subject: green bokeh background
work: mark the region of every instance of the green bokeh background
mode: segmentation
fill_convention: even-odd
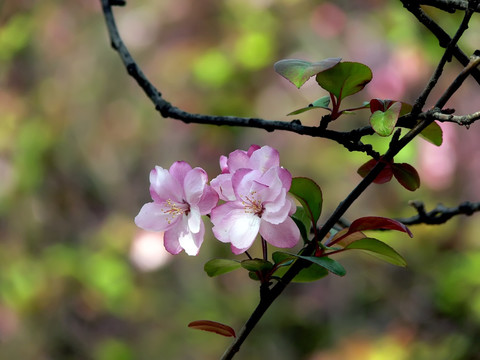
[[[189,321],[204,319],[220,321],[239,329],[258,301],[258,286],[242,270],[210,280],[202,270],[205,262],[214,257],[234,258],[226,245],[215,240],[209,231],[198,257],[163,255],[164,264],[148,271],[132,259],[132,247],[145,235],[132,223],[142,204],[149,201],[148,174],[153,165],[168,167],[177,159],[205,168],[212,178],[219,172],[218,156],[255,144],[278,147],[282,163],[293,175],[313,177],[324,191],[324,219],[360,180],[355,170],[369,158],[362,154],[352,154],[331,141],[263,130],[205,126],[162,119],[125,70],[110,46],[98,0],[70,1],[46,0],[42,1],[0,1],[0,359],[132,360],[137,359],[217,359],[231,339],[187,328]],[[333,57],[362,62],[373,68],[374,80],[364,91],[344,101],[352,106],[375,97],[414,101],[442,53],[436,40],[402,9],[399,1],[203,0],[144,0],[115,9],[119,28],[136,61],[169,102],[189,112],[260,117],[290,121],[286,114],[326,94],[311,81],[299,90],[274,73],[272,63],[283,58],[301,58],[312,61]],[[357,252],[337,257],[348,270],[344,279],[331,275],[317,283],[292,285],[269,310],[238,355],[238,359],[375,360],[479,359],[480,315],[480,231],[476,216],[456,218],[439,227],[413,226],[414,239],[395,232],[377,235],[400,251],[410,264],[406,269],[393,267]],[[420,198],[430,209],[440,202],[448,206],[479,198],[478,132],[475,126],[468,130],[444,126],[449,142],[435,151],[419,138],[396,158],[418,167],[423,186],[413,194],[394,183],[372,186],[347,213],[348,219],[369,215],[396,217],[414,215],[407,201]],[[478,110],[478,85],[469,80],[448,105],[463,114]],[[340,118],[332,127],[343,130],[368,124],[365,112]],[[462,16],[427,9],[452,35]],[[479,20],[475,18],[461,44],[468,53],[478,47]],[[437,97],[461,69],[453,60],[433,95]],[[304,124],[317,125],[321,111],[299,115]],[[372,136],[371,142],[381,150],[388,142]],[[443,178],[431,175],[441,167]]]

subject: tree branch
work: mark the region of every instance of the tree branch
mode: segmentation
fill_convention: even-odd
[[[469,7],[468,0],[421,0],[417,2],[420,5],[426,5],[434,7],[450,13],[455,13],[456,10],[465,10]],[[476,5],[474,12],[480,12],[480,6]]]
[[[414,207],[418,213],[417,215],[406,218],[397,218],[396,220],[406,225],[426,224],[429,225],[437,225],[445,223],[453,217],[459,215],[465,215],[470,216],[476,212],[480,212],[480,202],[462,202],[459,206],[452,208],[448,208],[440,204],[432,210],[426,213],[424,203],[419,201],[411,201],[410,205]]]
[[[438,113],[434,113],[430,115],[435,119],[441,122],[452,122],[458,124],[458,125],[467,126],[471,125],[472,123],[480,119],[480,111],[474,113],[466,115],[456,115],[458,116],[448,114]]]
[[[332,140],[342,145],[350,151],[354,151],[363,152],[375,158],[380,156],[378,152],[374,151],[371,145],[362,143],[360,138],[366,135],[370,135],[374,133],[371,127],[365,127],[353,130],[349,132],[340,132],[312,126],[303,126],[300,120],[296,119],[289,122],[276,120],[267,120],[253,117],[219,116],[200,114],[195,114],[184,111],[174,106],[163,98],[161,93],[148,79],[133,58],[120,36],[109,0],[101,0],[104,15],[111,42],[113,49],[117,51],[129,75],[135,79],[137,83],[155,106],[156,110],[165,118],[170,118],[189,123],[205,124],[221,126],[234,126],[255,128],[259,128],[271,132],[275,130],[281,130],[314,137],[318,137]]]
[[[401,0],[404,7],[415,16],[420,23],[421,23],[438,39],[440,47],[446,48],[450,44],[452,39],[450,37],[439,25],[422,10],[419,5],[419,2],[406,0]],[[469,57],[456,45],[453,50],[453,54],[458,61],[465,67],[469,62]],[[471,74],[477,82],[480,85],[480,70],[476,69]]]

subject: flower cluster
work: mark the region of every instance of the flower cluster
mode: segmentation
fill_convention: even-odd
[[[292,176],[287,170],[280,166],[278,151],[268,146],[260,147],[253,144],[247,151],[237,150],[227,156],[221,156],[220,161],[221,173],[207,185],[208,180],[206,172],[200,168],[193,168],[185,162],[176,162],[167,170],[157,166],[150,174],[150,191],[153,202],[144,205],[135,219],[136,225],[146,230],[163,231],[165,247],[171,254],[177,254],[183,249],[190,255],[197,255],[203,240],[205,230],[201,215],[210,215],[215,237],[222,242],[230,243],[233,254],[240,254],[249,249],[259,233],[264,240],[277,247],[288,248],[296,245],[300,237],[299,230],[290,216],[295,212],[296,206],[288,192],[291,186]],[[217,204],[219,199],[224,202]]]

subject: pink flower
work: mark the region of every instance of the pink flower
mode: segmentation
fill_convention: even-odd
[[[188,163],[180,161],[175,163],[167,170],[157,166],[150,172],[150,193],[153,201],[144,205],[135,219],[136,225],[146,230],[159,231],[164,231],[164,245],[167,251],[173,254],[178,254],[183,248],[188,255],[197,255],[203,241],[205,230],[201,216],[209,213],[218,201],[218,194],[207,184],[208,180],[206,172],[200,168],[192,168]]]
[[[277,150],[268,146],[259,147],[258,145],[251,145],[248,151],[238,150],[233,152],[227,157],[222,155],[220,158],[220,166],[223,174],[221,174],[211,181],[211,186],[216,190],[219,195],[220,199],[227,201],[234,201],[236,198],[232,186],[232,176],[237,170],[245,168],[259,170],[263,173],[272,167],[279,166],[279,154]]]
[[[291,174],[285,169],[278,166],[266,167],[258,169],[260,164],[271,164],[260,157],[254,165],[257,169],[245,168],[240,168],[231,175],[231,187],[234,199],[214,208],[211,213],[211,220],[214,225],[213,232],[216,238],[225,243],[230,242],[233,254],[239,254],[250,248],[259,233],[266,241],[275,246],[283,248],[288,248],[296,245],[301,235],[295,223],[290,217],[295,211],[296,207],[292,199],[287,194],[291,184]],[[226,180],[221,186],[226,186]],[[254,152],[249,160],[253,157]]]

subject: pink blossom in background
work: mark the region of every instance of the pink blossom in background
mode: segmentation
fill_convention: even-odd
[[[261,148],[255,147],[253,152],[245,152],[239,151],[231,153],[227,159],[221,158],[221,167],[225,172],[212,181],[212,187],[216,188],[221,198],[227,202],[214,208],[211,213],[211,220],[214,225],[213,232],[217,240],[231,244],[233,254],[239,254],[251,247],[258,233],[268,242],[276,247],[287,248],[295,246],[299,240],[300,234],[296,225],[290,217],[297,209],[293,200],[288,194],[292,178],[290,173],[285,169],[279,166],[279,158],[278,151],[267,146]]]
[[[171,260],[172,255],[166,251],[163,245],[164,239],[164,232],[152,232],[139,230],[132,242],[129,254],[129,258],[135,267],[142,271],[147,272],[156,270],[166,265]]]
[[[218,201],[218,194],[207,184],[208,180],[206,172],[200,168],[192,168],[187,162],[177,161],[167,170],[157,166],[150,172],[150,193],[153,201],[144,205],[135,219],[136,225],[145,230],[158,231],[164,231],[164,245],[167,251],[173,254],[178,254],[183,249],[189,255],[197,255],[204,238],[205,229],[201,216],[209,213]]]
[[[421,175],[422,181],[429,187],[434,190],[442,190],[448,188],[453,183],[457,165],[457,153],[458,143],[456,136],[455,128],[442,123],[437,123],[442,127],[443,133],[443,144],[439,147],[423,140],[419,145],[419,162],[418,169]]]

